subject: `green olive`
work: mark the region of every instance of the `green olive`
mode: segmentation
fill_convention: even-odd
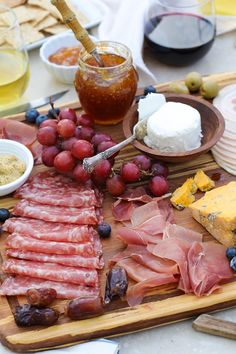
[[[168,88],[167,91],[171,93],[184,94],[189,94],[189,91],[187,87],[184,83],[176,81],[174,81],[170,83]]]
[[[207,81],[203,83],[200,89],[201,95],[206,99],[211,99],[217,96],[219,91],[219,86],[217,82],[212,80],[207,80]]]
[[[190,92],[195,92],[199,90],[202,84],[202,79],[201,75],[197,72],[191,72],[186,76],[185,80],[185,84],[188,88]]]

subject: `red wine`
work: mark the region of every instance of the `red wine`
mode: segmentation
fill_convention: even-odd
[[[159,16],[150,19],[145,28],[145,37],[148,44],[155,52],[160,61],[170,65],[183,66],[194,62],[203,57],[212,46],[215,36],[215,25],[207,19],[194,14],[182,13],[170,13]]]

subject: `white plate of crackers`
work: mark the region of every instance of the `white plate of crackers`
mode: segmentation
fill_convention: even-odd
[[[1,0],[1,3],[12,8],[16,15],[20,24],[21,29],[26,45],[27,50],[31,50],[40,47],[48,37],[62,33],[69,29],[62,23],[61,17],[57,9],[51,4],[50,0]],[[76,14],[77,17],[81,24],[87,29],[89,29],[99,24],[103,18],[107,10],[106,6],[98,0],[66,0],[67,3]],[[2,20],[8,20],[3,18]]]

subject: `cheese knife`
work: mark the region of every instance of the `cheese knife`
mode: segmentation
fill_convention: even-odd
[[[45,97],[17,106],[1,111],[0,112],[0,118],[2,118],[11,115],[23,112],[25,112],[30,109],[34,108],[38,108],[48,104],[57,100],[60,98],[70,90],[65,90],[60,92],[59,92],[50,96]]]

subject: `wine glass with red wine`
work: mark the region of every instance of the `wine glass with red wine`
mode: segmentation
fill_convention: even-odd
[[[188,65],[202,58],[209,50],[213,44],[216,32],[215,15],[215,9],[214,0],[152,0],[146,15],[145,34],[145,38],[147,43],[154,52],[159,61],[169,65],[181,66]]]

